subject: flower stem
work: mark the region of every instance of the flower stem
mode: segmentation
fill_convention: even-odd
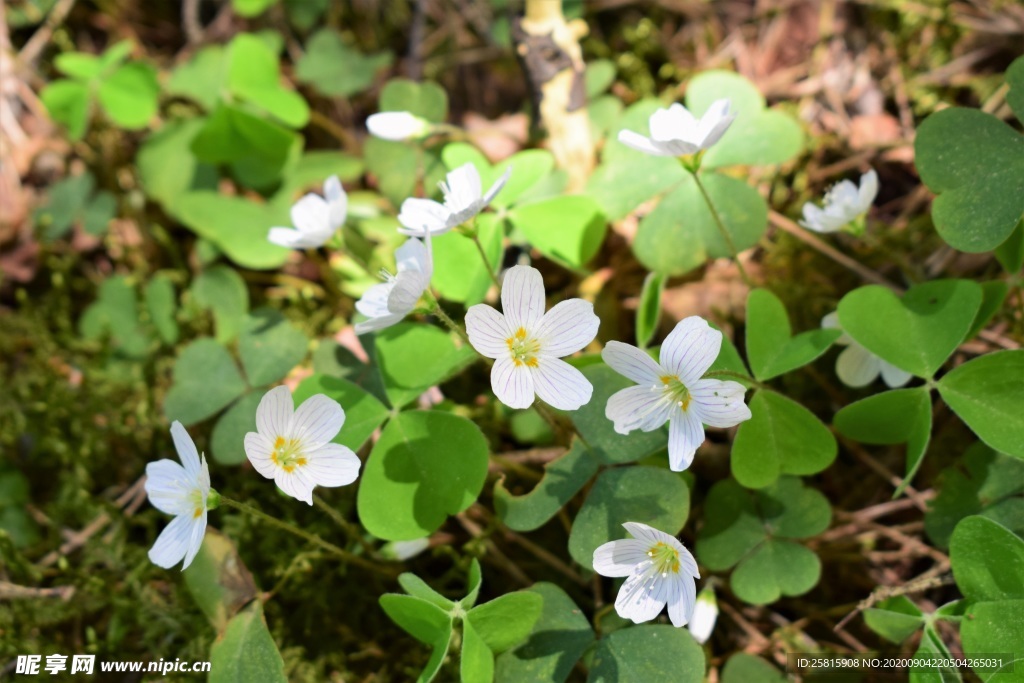
[[[335,545],[324,540],[317,535],[306,531],[292,524],[271,516],[252,506],[226,497],[221,495],[221,505],[234,508],[269,524],[299,537],[317,546],[331,554],[347,562],[369,570],[391,576],[392,572],[372,562],[351,553]]]
[[[376,552],[372,545],[367,542],[356,526],[344,518],[342,514],[318,495],[313,493],[313,501],[315,506],[326,513],[346,534],[359,543],[368,556],[375,557]]]
[[[468,345],[473,348],[467,334],[463,328],[444,312],[436,296],[428,289],[423,293],[430,304],[430,312],[435,315],[452,331],[459,335],[462,340]]]
[[[578,430],[575,424],[570,420],[570,430],[567,430],[564,424],[555,413],[554,414],[549,406],[538,399],[534,401],[533,407],[552,428],[556,434],[561,431],[572,431],[589,450],[591,447],[587,440]]]
[[[754,286],[743,265],[739,258],[739,254],[731,235],[726,228],[718,211],[711,199],[704,186],[698,173],[693,173],[696,184],[706,203],[712,215],[714,221],[718,229],[726,243],[733,257],[739,272],[745,284],[749,287]]]
[[[470,236],[476,246],[490,278],[500,292],[501,285],[495,272],[490,263],[483,245],[479,238],[479,233],[474,229]]]

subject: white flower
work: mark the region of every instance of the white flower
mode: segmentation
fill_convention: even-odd
[[[703,644],[708,640],[716,622],[719,611],[715,594],[713,588],[708,584],[697,597],[696,605],[688,625],[691,634],[698,643]]]
[[[700,577],[694,557],[675,537],[641,523],[628,522],[622,525],[633,537],[605,543],[594,551],[593,567],[596,572],[606,577],[628,577],[620,588],[615,604],[615,609],[619,616],[640,623],[654,619],[667,604],[669,617],[674,626],[681,627],[691,619],[696,599],[695,579]]]
[[[911,380],[911,374],[883,360],[859,344],[844,332],[835,343],[848,347],[839,354],[836,364],[836,374],[845,385],[854,388],[864,387],[871,383],[881,375],[885,384],[891,388],[897,388],[905,385]],[[837,311],[824,316],[821,325],[823,329],[841,329]]]
[[[368,117],[366,123],[368,129],[371,134],[380,138],[393,141],[400,141],[424,137],[429,133],[430,127],[429,122],[406,111],[398,111],[396,112],[382,112],[374,114]]]
[[[296,229],[281,227],[272,227],[268,234],[268,241],[287,248],[304,249],[318,248],[330,239],[339,227],[344,223],[347,211],[347,196],[337,176],[331,176],[323,184],[324,197],[310,193],[298,200],[291,208],[291,219]]]
[[[428,536],[423,538],[405,541],[390,542],[381,547],[380,552],[381,556],[387,559],[392,559],[400,561],[405,561],[420,554],[430,547],[430,540]]]
[[[361,461],[348,447],[330,441],[338,434],[345,420],[344,410],[336,401],[322,394],[312,396],[295,409],[290,390],[285,386],[279,386],[266,393],[258,406],[256,416],[257,432],[247,432],[244,441],[245,452],[255,469],[264,477],[274,479],[279,488],[290,496],[312,505],[312,491],[315,486],[334,487],[349,484],[358,477]]]
[[[396,250],[397,274],[393,276],[384,271],[386,282],[371,287],[355,305],[357,310],[369,319],[356,324],[355,329],[357,335],[386,328],[399,322],[414,309],[420,297],[429,285],[432,272],[432,262],[429,244],[425,246],[419,239],[410,239]]]
[[[430,199],[410,198],[403,202],[398,219],[405,229],[400,228],[398,232],[413,236],[422,235],[424,230],[436,235],[444,233],[470,220],[486,208],[507,182],[511,172],[511,167],[493,184],[486,194],[482,194],[481,179],[475,166],[471,163],[467,163],[447,173],[447,182],[438,183],[445,199],[443,205]]]
[[[719,140],[729,127],[737,115],[729,112],[730,104],[729,99],[720,99],[713,103],[699,120],[681,104],[675,102],[667,109],[660,109],[649,117],[650,138],[629,130],[619,131],[618,140],[631,148],[654,155],[675,157],[692,154],[709,148]]]
[[[606,417],[614,422],[615,431],[624,435],[637,428],[643,431],[652,431],[669,421],[669,460],[672,471],[683,471],[691,465],[696,449],[705,441],[703,424],[722,428],[731,427],[751,417],[750,409],[744,403],[745,386],[737,382],[701,378],[718,356],[723,335],[698,316],[691,316],[678,323],[660,349],[660,365],[639,348],[616,341],[609,342],[601,353],[605,362],[615,370],[638,384],[613,394],[609,399],[606,408]]]
[[[176,421],[171,426],[171,435],[182,465],[169,459],[163,459],[147,465],[145,488],[151,504],[162,511],[175,517],[159,536],[149,552],[149,558],[155,564],[166,569],[183,560],[182,571],[189,566],[202,545],[207,524],[207,501],[211,491],[209,472],[204,454],[201,459],[194,443],[180,422]]]
[[[559,410],[575,410],[590,401],[593,388],[580,371],[560,359],[580,350],[595,338],[600,322],[590,303],[578,298],[561,301],[545,314],[545,290],[540,272],[532,267],[519,265],[511,268],[505,274],[501,290],[503,314],[484,304],[473,305],[466,314],[466,325],[471,344],[482,355],[496,360],[491,371],[492,388],[499,401],[512,408],[524,409],[533,404],[535,395]]]
[[[803,220],[799,221],[803,227],[819,233],[829,233],[838,231],[846,225],[864,214],[869,210],[877,195],[878,189],[878,178],[875,170],[870,170],[861,176],[859,189],[851,180],[844,180],[837,184],[825,194],[823,209],[810,202],[806,203],[803,208]]]

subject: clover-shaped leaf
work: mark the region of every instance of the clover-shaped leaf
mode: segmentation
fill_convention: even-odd
[[[773,484],[782,474],[807,475],[822,471],[835,460],[838,450],[834,436],[816,416],[800,404],[774,391],[760,389],[750,401],[751,419],[741,423],[735,438],[731,455],[732,474],[744,487],[760,488]]]
[[[732,580],[732,588],[738,597],[752,604],[767,604],[776,600],[782,595],[793,596],[805,593],[815,585],[820,577],[821,562],[813,552],[789,539],[800,539],[815,535],[827,528],[831,518],[831,510],[827,499],[818,491],[805,487],[797,477],[782,477],[773,486],[751,493],[732,480],[720,481],[712,487],[705,502],[704,511],[706,522],[699,535],[696,548],[700,562],[713,571],[721,571],[736,567]]]
[[[973,601],[1024,599],[1024,539],[993,520],[980,516],[969,516],[960,521],[953,532],[950,543],[950,562],[957,585],[964,597]]]
[[[239,340],[238,350],[247,379],[250,386],[257,387],[277,382],[282,379],[305,358],[308,340],[303,332],[283,318],[280,313],[271,309],[260,309],[251,314],[244,325]]]
[[[756,289],[749,294],[747,302],[746,345],[748,358],[755,377],[762,382],[786,373],[809,363],[824,353],[835,340],[839,338],[841,331],[834,329],[816,329],[793,336],[788,316],[783,303],[767,289]]]
[[[765,165],[782,163],[796,156],[803,147],[803,133],[797,121],[790,115],[776,110],[766,110],[764,97],[751,82],[738,74],[727,71],[707,71],[696,76],[687,86],[686,105],[695,116],[701,116],[715,100],[726,98],[730,100],[731,110],[737,113],[736,119],[718,142],[706,152],[702,164],[706,169],[734,165]]]
[[[422,538],[437,530],[448,516],[462,511],[474,502],[482,489],[486,477],[489,450],[487,441],[477,425],[465,418],[452,414],[433,411],[412,411],[399,414],[389,421],[372,451],[361,478],[357,502],[360,520],[369,533],[386,540],[408,540]]]
[[[887,362],[905,371],[924,378],[931,378],[965,338],[981,305],[982,289],[971,280],[938,280],[913,286],[900,298],[887,288],[879,285],[864,286],[849,292],[839,303],[838,312],[842,329],[858,343]]]
[[[920,466],[930,440],[932,424],[932,410],[930,394],[926,386],[883,392],[866,398],[844,407],[834,417],[836,428],[846,436],[864,443],[881,444],[907,443],[906,475],[893,496],[899,496],[910,482]]]
[[[153,338],[150,329],[141,323],[138,298],[135,288],[126,276],[114,276],[103,281],[99,288],[97,299],[84,312],[79,322],[79,329],[83,337],[90,340],[109,338],[115,354],[129,358],[139,359],[145,357]]]
[[[346,97],[364,91],[372,85],[377,72],[392,63],[393,55],[387,51],[368,55],[364,55],[346,43],[336,31],[329,29],[321,29],[310,38],[306,45],[306,52],[296,65],[296,76],[301,81],[313,85],[321,94],[333,97]]]
[[[100,236],[106,233],[110,221],[117,215],[117,201],[113,194],[104,190],[95,192],[95,178],[90,172],[64,178],[50,186],[46,202],[35,211],[33,218],[41,228],[46,239],[56,239],[65,235],[76,223],[86,232],[95,236]]]
[[[981,440],[994,449],[1019,458],[1024,458],[1024,411],[1020,410],[1024,402],[1024,349],[991,353],[974,359],[954,369],[939,381],[938,388],[943,399]]]
[[[212,416],[227,406],[247,390],[247,385],[230,353],[213,339],[202,338],[192,342],[184,348],[175,363],[173,373],[173,384],[165,399],[164,412],[169,421],[178,420],[187,426]]]
[[[614,683],[622,681],[639,681],[664,680],[667,672],[671,672],[671,680],[675,683],[699,683],[704,680],[705,664],[704,651],[686,630],[667,625],[641,625],[615,631],[600,640],[595,649],[587,683]]]
[[[186,193],[179,198],[177,209],[181,221],[194,232],[216,244],[232,261],[241,266],[254,269],[267,269],[276,268],[283,264],[291,251],[271,243],[266,238],[269,226],[289,224],[288,212],[267,204],[261,204],[236,197],[225,196],[213,191],[200,190]]]
[[[509,210],[508,217],[514,227],[536,248],[546,256],[573,268],[581,267],[597,254],[607,231],[607,221],[598,203],[590,197],[583,195],[570,195],[551,198],[517,206]]]
[[[995,249],[1009,237],[1024,213],[1024,137],[1010,126],[992,115],[975,109],[950,108],[932,114],[919,126],[915,140],[915,163],[923,181],[938,196],[933,203],[932,218],[941,237],[954,248],[968,252],[982,252]]]
[[[607,469],[598,477],[573,523],[569,541],[569,552],[578,563],[587,567],[592,566],[594,550],[606,542],[625,537],[621,524],[629,521],[643,523],[672,534],[677,533],[685,524],[689,511],[689,491],[683,479],[677,474],[664,469],[644,466]]]
[[[411,323],[399,323],[374,335],[374,345],[377,365],[383,379],[389,401],[392,406],[400,408],[414,400],[429,388],[449,378],[477,359],[475,352],[468,346],[456,346],[450,334],[439,328]],[[428,357],[431,362],[423,362]]]
[[[945,469],[940,476],[937,495],[930,503],[925,519],[925,529],[930,539],[939,547],[946,547],[957,523],[966,516],[979,515],[991,519],[1024,537],[1024,461],[994,451],[982,443],[975,443],[964,454],[959,462]]]

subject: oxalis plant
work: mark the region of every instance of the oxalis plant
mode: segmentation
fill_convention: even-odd
[[[876,589],[843,612],[895,644],[916,637],[911,681],[962,680],[957,665],[933,667],[927,657],[961,654],[999,660],[974,667],[983,680],[1024,680],[1024,352],[1017,347],[981,354],[970,344],[1021,291],[1024,256],[1024,144],[1018,127],[980,110],[950,107],[928,116],[915,137],[915,167],[935,198],[931,221],[952,250],[994,253],[1004,272],[989,279],[923,279],[912,269],[898,283],[880,278],[844,293],[816,328],[798,331],[771,281],[760,282],[742,254],[765,240],[770,208],[758,186],[804,150],[803,129],[784,107],[770,108],[754,85],[734,73],[709,69],[681,85],[683,102],[644,99],[627,106],[607,91],[615,74],[609,61],[578,68],[590,104],[587,133],[521,151],[493,165],[464,130],[447,122],[447,95],[438,85],[394,78],[383,87],[362,156],[304,150],[303,127],[338,128],[279,79],[280,35],[240,33],[225,45],[201,47],[161,82],[120,43],[92,60],[68,52],[43,100],[73,138],[84,136],[94,116],[130,129],[148,125],[161,89],[190,115],[169,118],[141,144],[136,163],[145,195],[198,236],[203,267],[187,288],[186,306],[212,313],[212,334],[189,341],[176,356],[163,408],[177,456],[149,463],[145,488],[152,506],[172,517],[148,550],[151,562],[167,570],[181,565],[185,582],[216,630],[211,680],[286,681],[284,661],[263,615],[263,602],[312,562],[318,571],[378,576],[395,589],[378,597],[381,610],[424,647],[418,681],[566,681],[576,670],[591,680],[704,681],[721,597],[754,608],[805,595],[822,582],[821,556],[835,511],[816,480],[843,452],[857,458],[871,487],[880,467],[894,498],[926,503],[914,486],[936,432],[959,420],[977,439],[945,472],[923,522],[929,537],[949,558],[903,586]],[[159,348],[168,356],[179,338],[176,281],[159,273],[139,292],[127,277],[108,278],[79,325],[87,339],[107,338],[123,359]],[[884,181],[866,165],[805,206],[788,229],[812,245],[868,244],[885,226],[873,214]],[[348,318],[354,336],[319,340],[310,363],[306,333],[272,309],[249,310],[248,286],[233,266],[289,278],[298,259],[317,269],[329,315]],[[662,295],[669,279],[685,275],[715,259],[730,259],[744,285],[745,321],[738,337],[697,315],[662,325]],[[631,254],[650,272],[638,297],[635,339],[614,339],[587,267],[607,238],[608,224],[636,216]],[[308,41],[295,78],[320,94],[341,97],[364,91],[392,56],[356,54],[340,35],[324,28]],[[259,595],[229,535],[234,515],[246,515],[267,534],[293,534],[309,549],[285,569],[274,590]],[[788,392],[829,352],[837,380],[857,392],[830,397],[831,423]],[[51,206],[42,219],[56,236],[90,212],[110,213],[90,178],[62,191],[70,206]],[[739,652],[721,668],[722,682],[786,680],[775,664]],[[494,541],[509,537],[567,582],[505,587],[531,583]],[[505,436],[557,446],[541,475],[508,457]],[[452,561],[454,580],[401,573],[402,563],[431,549]],[[337,534],[313,531],[271,512],[300,502],[313,507]],[[1024,122],[1024,60],[1006,72],[1005,101]],[[889,472],[862,446],[905,444],[905,470]],[[922,592],[954,583],[962,598],[930,610],[914,600]],[[543,548],[526,535],[550,523],[564,528],[564,545]],[[246,477],[267,479],[265,498],[233,494],[232,483]],[[185,428],[211,419],[210,463]],[[325,488],[356,487],[355,510],[340,510]],[[690,466],[701,457],[723,464],[715,480],[693,477]],[[472,540],[456,550],[449,529],[462,527]],[[227,177],[250,195],[218,192]],[[342,56],[358,67],[342,74],[332,65]],[[592,146],[584,156],[571,153],[581,139]],[[554,138],[558,113],[543,113]],[[210,514],[229,534],[208,529]],[[482,585],[498,597],[480,602]],[[529,488],[505,475],[535,479]]]

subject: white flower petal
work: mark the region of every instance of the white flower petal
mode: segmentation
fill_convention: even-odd
[[[485,304],[476,304],[467,311],[465,318],[466,329],[471,343],[475,350],[489,358],[496,359],[500,357],[509,355],[508,339],[512,337],[512,332],[508,328],[505,317],[493,308]]]
[[[542,353],[558,357],[563,357],[581,350],[595,338],[601,321],[594,312],[593,304],[582,299],[574,298],[560,302],[550,309],[540,320],[533,334],[541,343]]]
[[[288,436],[300,440],[304,448],[312,450],[323,444],[330,442],[340,431],[345,419],[344,411],[338,402],[323,394],[316,394],[305,401],[296,409],[290,424]]]
[[[608,542],[598,547],[593,553],[593,568],[595,572],[607,577],[620,577],[629,576],[638,564],[649,561],[648,552],[650,544],[638,539],[621,539]]]
[[[602,358],[612,369],[638,384],[649,385],[657,385],[661,382],[660,377],[666,374],[660,365],[656,362],[644,351],[634,346],[616,341],[609,341],[602,351]]]
[[[621,130],[618,134],[618,141],[630,148],[653,155],[664,156],[672,156],[671,152],[666,152],[663,147],[659,146],[649,138],[633,131],[627,130]]]
[[[341,227],[344,223],[346,217],[348,200],[347,195],[339,179],[335,174],[326,179],[323,186],[324,196],[328,204],[328,226],[333,231]]]
[[[395,285],[394,280],[372,286],[364,293],[363,297],[356,302],[355,306],[358,312],[370,318],[374,318],[391,314],[388,308],[388,302],[391,293]]]
[[[862,175],[858,192],[858,205],[860,209],[860,213],[866,212],[872,205],[877,195],[879,187],[879,182],[877,173],[872,169]]]
[[[401,141],[426,135],[429,130],[429,125],[427,121],[406,111],[397,111],[393,112],[380,112],[367,117],[366,125],[369,132],[376,137],[393,141]]]
[[[147,478],[145,484],[145,488],[149,500],[152,505],[166,514],[178,515],[192,512],[191,494],[194,489],[194,478],[188,474],[182,465],[169,459],[163,459],[146,465]]]
[[[713,427],[728,428],[751,418],[749,407],[744,403],[746,388],[740,383],[733,381],[722,381],[714,379],[703,379],[697,381],[690,390],[692,401],[690,408],[703,423]]]
[[[275,473],[275,482],[280,489],[288,495],[312,506],[312,492],[314,485],[302,473],[302,468],[297,467],[291,472],[287,472],[282,468],[278,468]]]
[[[268,233],[267,239],[272,243],[290,249],[308,249],[315,248],[322,245],[317,240],[313,239],[303,232],[291,228],[281,227],[272,227]]]
[[[390,315],[399,315],[404,317],[414,310],[422,295],[429,285],[429,275],[413,271],[407,271],[399,273],[389,294],[386,306]]]
[[[528,266],[518,265],[507,270],[502,283],[501,298],[504,316],[510,329],[514,331],[521,327],[528,332],[533,330],[544,314],[545,310],[545,291],[541,274],[537,269]]]
[[[821,324],[822,329],[838,329],[842,331],[837,310],[823,317]],[[836,341],[836,344],[845,346],[854,342],[844,331]]]
[[[262,398],[257,408],[256,417],[257,432],[272,441],[279,437],[287,434],[294,410],[294,404],[291,392],[287,386],[282,385],[268,391]]]
[[[309,477],[317,486],[334,487],[350,484],[358,478],[361,462],[352,450],[340,444],[330,443],[306,454],[308,461],[303,468]]]
[[[696,600],[696,586],[693,577],[680,573],[670,578],[674,584],[668,604],[668,611],[670,619],[674,626],[681,627],[691,621]]]
[[[678,377],[687,388],[700,379],[718,357],[722,341],[722,333],[714,329],[700,316],[690,316],[679,322],[663,343],[660,352],[660,365]]]
[[[731,102],[727,99],[720,99],[712,103],[701,119],[699,125],[699,136],[700,146],[704,149],[710,148],[722,137],[737,116],[729,112]]]
[[[371,318],[369,320],[361,321],[354,326],[354,330],[357,335],[361,335],[390,327],[402,321],[405,316],[398,314],[389,314]]]
[[[198,478],[198,482],[202,496],[204,506],[205,506],[207,497],[210,490],[210,478],[208,465],[204,454],[202,457],[200,470]]]
[[[684,471],[691,465],[696,449],[704,442],[704,431],[700,419],[691,411],[678,410],[670,417],[669,440],[668,451],[671,471]]]
[[[699,122],[688,109],[679,103],[673,103],[668,109],[662,108],[655,111],[649,118],[649,128],[652,140],[656,142],[685,141],[693,143],[697,142],[696,135]]]
[[[491,187],[483,197],[483,202],[484,206],[489,205],[493,199],[497,196],[506,184],[510,176],[512,169],[510,165],[501,177],[493,183]]]
[[[881,370],[881,360],[865,348],[854,342],[839,354],[836,365],[836,374],[845,385],[854,388],[865,387],[877,378]]]
[[[432,265],[429,250],[421,239],[409,239],[396,250],[396,264],[398,273],[413,272],[429,276],[432,272]]]
[[[208,521],[208,512],[204,509],[199,517],[194,519],[189,536],[186,554],[185,553],[182,569],[183,572],[192,562],[202,545]]]
[[[474,164],[468,162],[448,173],[446,177],[447,183],[441,185],[445,200],[445,206],[453,213],[459,213],[471,208],[482,199],[481,181],[479,173]]]
[[[621,434],[627,434],[636,428],[646,432],[653,431],[668,421],[670,412],[676,405],[665,399],[663,392],[654,390],[648,386],[634,386],[618,391],[608,399],[605,412],[606,417],[613,422],[615,431]]]
[[[663,577],[652,569],[644,567],[642,571],[636,572],[627,579],[620,588],[615,604],[616,612],[622,617],[631,620],[635,623],[642,623],[654,619],[664,608],[667,601],[668,577]]]
[[[330,209],[326,200],[317,194],[309,193],[300,198],[291,208],[290,213],[294,227],[303,233],[309,235],[319,235],[329,230],[330,220]]]
[[[244,449],[247,457],[257,472],[266,478],[275,478],[277,467],[273,460],[273,442],[265,435],[255,432],[248,432],[244,438]]]
[[[412,236],[422,236],[425,230],[433,235],[443,234],[452,228],[447,224],[451,213],[445,206],[433,200],[420,198],[408,198],[402,204],[398,219],[405,229],[398,229],[400,233]]]
[[[880,359],[880,369],[882,378],[886,385],[891,388],[895,388],[902,387],[910,381],[913,375],[903,370]]]
[[[541,399],[558,410],[576,410],[590,401],[593,391],[593,386],[578,369],[555,357],[541,355],[536,358],[537,363],[536,367],[529,368],[532,377],[534,390]]]
[[[527,366],[523,365],[516,366],[510,356],[506,355],[497,359],[492,368],[491,375],[492,390],[498,399],[507,406],[516,409],[526,409],[534,402],[534,391],[532,374]]]
[[[200,460],[198,451],[191,437],[179,421],[174,421],[170,429],[174,445],[185,470],[188,474],[193,479],[197,476],[200,469]]]
[[[160,534],[148,554],[150,560],[155,564],[165,569],[169,569],[184,559],[190,548],[195,520],[191,515],[177,515]]]
[[[692,609],[692,614],[688,619],[690,633],[698,643],[703,644],[708,640],[716,622],[719,611],[717,605],[713,589],[705,587],[701,592]],[[668,613],[672,614],[672,604],[670,600]]]

